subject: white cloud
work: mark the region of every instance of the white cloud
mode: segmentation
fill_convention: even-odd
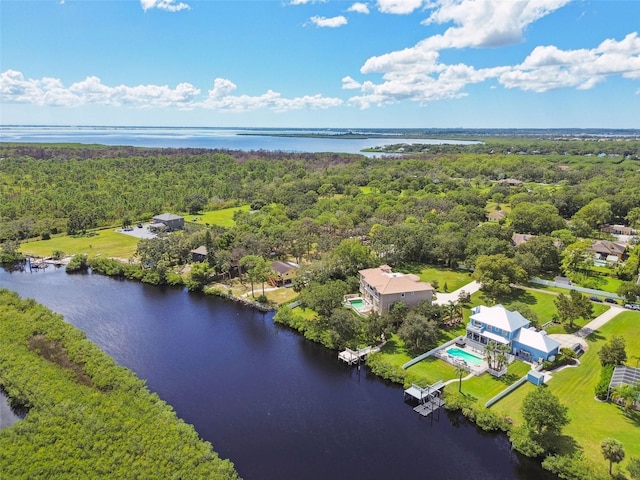
[[[189,83],[183,82],[172,88],[165,85],[142,85],[132,86],[120,85],[113,87],[106,85],[96,76],[90,76],[79,82],[73,83],[67,89],[60,79],[46,77],[41,79],[26,79],[21,72],[10,70],[0,73],[0,103],[22,103],[40,106],[49,106],[72,107],[91,104],[144,109],[153,108],[172,108],[184,110],[199,108],[232,111],[251,111],[261,109],[268,109],[279,112],[304,109],[326,109],[342,105],[344,102],[338,98],[326,97],[319,94],[290,98],[285,98],[279,93],[269,90],[264,94],[255,96],[243,95],[231,95],[238,87],[228,79],[216,78],[205,100],[198,99],[202,91]]]
[[[418,9],[428,2],[421,0],[378,0],[377,4],[379,11],[383,13],[396,14],[409,14]]]
[[[351,102],[365,109],[368,105],[391,103],[405,99],[416,101],[422,104],[435,100],[464,96],[464,86],[500,76],[508,80],[511,67],[506,66],[478,69],[470,65],[448,65],[441,62],[440,51],[446,49],[497,47],[522,42],[526,28],[534,22],[567,4],[570,0],[438,0],[431,2],[419,0],[378,0],[378,8],[385,13],[410,13],[421,7],[431,12],[423,24],[452,24],[442,33],[425,38],[414,46],[373,57],[366,60],[360,70],[362,74],[382,74],[382,82],[361,82],[362,95],[351,98]],[[634,42],[628,41],[626,47],[631,48]],[[358,81],[354,80],[348,85],[355,85]],[[588,83],[582,82],[583,88],[587,87]]]
[[[636,31],[628,35],[621,41],[607,39],[594,49],[561,50],[554,46],[540,46],[535,48],[525,59],[522,63],[511,68],[511,70],[500,75],[499,80],[506,88],[518,88],[526,91],[545,92],[553,89],[571,87],[584,90],[590,89],[612,75],[620,75],[627,78],[640,80],[640,40]]]
[[[370,12],[369,8],[367,3],[357,2],[353,4],[346,10],[349,12],[359,13],[364,14],[369,14]]]
[[[189,10],[190,6],[186,3],[182,2],[176,2],[176,0],[140,0],[143,10],[146,11],[155,8],[171,12],[175,12],[183,10]]]
[[[227,79],[219,78],[214,79],[214,88],[209,91],[209,98],[219,99],[229,95],[238,88],[234,83]]]
[[[357,89],[361,88],[362,85],[351,77],[347,76],[342,79],[342,88],[345,89]]]
[[[300,5],[309,4],[320,3],[324,3],[328,0],[291,0],[289,4],[292,5]]]
[[[335,28],[346,25],[348,23],[346,18],[342,15],[338,16],[329,18],[320,16],[314,16],[309,19],[310,23],[318,27],[325,28]]]

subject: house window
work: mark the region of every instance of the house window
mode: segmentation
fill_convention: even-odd
[[[405,297],[405,293],[401,293],[401,298],[404,298]]]

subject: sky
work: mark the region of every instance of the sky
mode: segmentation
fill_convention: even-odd
[[[640,0],[383,0],[361,1],[295,0],[0,0],[0,125],[80,125],[361,128],[640,128]]]

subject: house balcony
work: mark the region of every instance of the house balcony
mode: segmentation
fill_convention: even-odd
[[[484,329],[480,326],[478,326],[472,325],[471,323],[467,325],[466,329],[468,332],[472,332],[478,334],[478,335],[482,334]]]

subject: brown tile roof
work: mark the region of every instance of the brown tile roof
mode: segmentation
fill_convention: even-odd
[[[363,277],[365,282],[375,289],[379,294],[391,294],[412,292],[434,290],[430,284],[424,282],[420,282],[418,276],[412,274],[394,273],[389,266],[385,265],[379,267],[368,269],[358,271]]]
[[[626,247],[624,244],[619,243],[606,240],[596,240],[593,244],[590,250],[599,253],[603,254],[612,255],[624,254]]]

